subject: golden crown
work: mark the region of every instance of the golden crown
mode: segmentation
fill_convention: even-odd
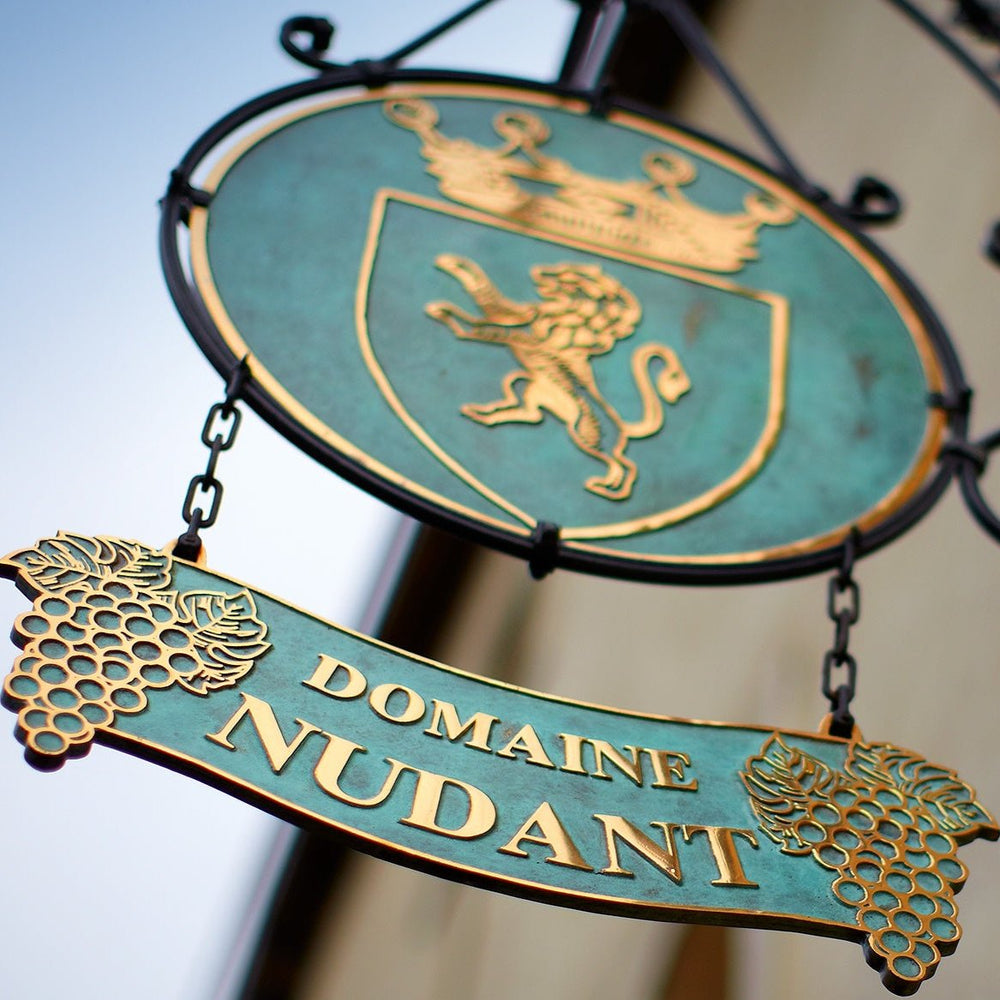
[[[681,264],[718,272],[734,272],[757,257],[757,232],[761,225],[786,225],[796,217],[793,209],[761,191],[747,193],[741,214],[718,213],[693,204],[678,190],[695,179],[697,171],[688,159],[666,148],[647,152],[641,161],[646,179],[612,180],[579,172],[564,160],[542,154],[538,148],[550,139],[551,129],[540,117],[522,108],[502,111],[494,117],[493,128],[503,143],[491,149],[464,138],[450,139],[438,130],[439,115],[433,104],[421,98],[395,98],[385,101],[384,112],[392,122],[417,134],[422,141],[421,154],[428,163],[427,172],[438,178],[441,195],[537,233],[559,236],[596,249],[609,250],[657,262]]]

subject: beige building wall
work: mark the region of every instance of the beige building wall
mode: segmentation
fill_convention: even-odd
[[[1000,215],[1000,113],[930,42],[877,0],[742,0],[720,9],[714,28],[720,47],[805,168],[822,185],[844,197],[861,172],[883,177],[903,194],[907,208],[901,225],[873,234],[917,281],[942,316],[977,391],[974,432],[982,433],[1000,424],[1000,271],[978,253],[989,224]],[[826,710],[819,691],[821,658],[833,638],[825,607],[827,577],[745,588],[693,589],[629,584],[561,572],[532,584],[522,563],[491,555],[469,589],[439,659],[559,695],[651,713],[812,729]],[[323,916],[322,945],[312,957],[301,1000],[382,997],[446,1000],[678,998],[668,990],[670,970],[687,928],[576,912],[505,898],[359,857]],[[1000,811],[997,720],[1000,715],[1000,549],[970,520],[954,489],[935,511],[902,540],[862,562],[855,574],[862,588],[862,617],[850,640],[860,666],[856,714],[865,737],[904,745],[951,767],[977,787],[986,806]],[[887,995],[855,944],[776,932],[733,931],[728,993],[685,992],[692,1000],[875,999]],[[919,993],[923,1000],[996,997],[1000,980],[1000,953],[995,945],[1000,908],[1000,847],[980,841],[962,850],[972,874],[959,900],[964,940]],[[680,118],[744,147],[752,141],[715,85],[697,74],[684,89]],[[1000,476],[993,494],[1000,506]]]

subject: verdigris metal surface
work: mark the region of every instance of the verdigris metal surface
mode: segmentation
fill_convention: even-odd
[[[61,533],[0,562],[35,605],[14,623],[14,637],[23,650],[4,683],[4,702],[18,713],[18,732],[30,761],[43,769],[85,752],[94,737],[198,777],[296,822],[323,826],[350,838],[354,846],[411,866],[502,891],[576,907],[645,917],[791,929],[857,939],[889,988],[908,994],[954,949],[960,934],[954,897],[968,873],[956,856],[958,844],[1000,832],[975,795],[953,772],[890,744],[633,714],[533,693],[435,664],[311,616],[257,590],[134,542]]]
[[[643,570],[773,564],[837,545],[852,525],[869,531],[897,514],[926,483],[942,440],[946,418],[927,398],[945,388],[930,317],[890,267],[867,244],[767,172],[700,137],[619,111],[597,119],[582,104],[538,92],[456,84],[412,84],[315,104],[264,126],[225,155],[205,182],[210,203],[191,210],[191,254],[196,290],[231,357],[248,355],[252,377],[286,424],[332,465],[345,464],[402,505],[428,506],[472,529],[522,545],[541,522],[556,525],[562,552]]]

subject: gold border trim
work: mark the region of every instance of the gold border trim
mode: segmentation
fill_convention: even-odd
[[[850,233],[840,228],[811,203],[767,174],[721,147],[670,126],[625,112],[613,111],[606,121],[691,151],[748,180],[792,206],[840,245],[874,280],[902,320],[921,361],[929,393],[942,391],[944,375],[924,323],[883,264]],[[377,476],[435,505],[462,512],[477,522],[526,538],[536,521],[528,517],[528,528],[460,507],[388,467],[341,436],[318,419],[282,386],[253,354],[228,315],[214,283],[207,253],[207,223],[210,207],[194,207],[190,213],[190,253],[194,283],[219,334],[235,356],[246,357],[252,376],[280,407],[310,433]],[[940,409],[929,409],[925,430],[909,472],[881,499],[860,516],[823,534],[764,549],[699,556],[647,554],[588,544],[595,536],[569,532],[563,536],[567,549],[644,564],[734,565],[755,563],[803,555],[838,543],[855,525],[863,531],[884,521],[908,501],[927,477],[935,461],[946,429],[947,417]],[[214,194],[225,175],[243,155],[270,135],[295,122],[339,107],[381,102],[388,96],[449,96],[514,101],[534,106],[559,108],[570,113],[587,114],[587,106],[582,102],[524,89],[474,84],[427,84],[395,85],[324,101],[275,119],[233,145],[212,168],[203,188]],[[748,460],[763,463],[767,456],[753,453]],[[648,531],[668,526],[673,520],[643,530]],[[716,502],[736,492],[737,485]],[[724,489],[729,480],[714,489]]]

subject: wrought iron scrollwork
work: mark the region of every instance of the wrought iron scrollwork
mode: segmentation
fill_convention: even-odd
[[[334,25],[324,17],[300,15],[287,19],[280,27],[279,42],[284,51],[294,59],[302,64],[321,71],[334,70],[342,68],[339,64],[327,61],[321,57],[329,50],[335,31]],[[304,35],[308,35],[310,39],[309,48],[303,48],[297,40]]]
[[[883,225],[896,221],[902,210],[902,199],[886,181],[870,176],[858,178],[851,196],[843,203],[837,202],[829,192],[811,180],[793,158],[787,146],[779,137],[745,89],[716,51],[698,18],[684,0],[641,0],[643,5],[658,12],[665,18],[691,55],[722,87],[774,158],[783,177],[810,199],[827,207],[835,207],[858,225]]]
[[[869,176],[859,178],[850,196],[841,203],[809,178],[716,50],[687,0],[576,0],[580,9],[555,85],[586,99],[599,114],[603,109],[607,86],[607,71],[629,8],[651,10],[664,18],[693,58],[721,85],[774,158],[782,176],[806,196],[827,207],[835,207],[858,226],[884,225],[896,221],[902,212],[902,199],[885,180]],[[352,69],[359,72],[368,87],[385,83],[385,75],[404,60],[496,0],[474,0],[410,42],[380,58],[361,60],[349,65],[325,59],[335,33],[335,26],[323,16],[297,15],[286,20],[281,26],[279,38],[282,49],[298,62],[328,76]],[[946,50],[1000,104],[1000,85],[969,49],[910,0],[886,0]],[[956,29],[964,29],[984,42],[1000,44],[1000,8],[983,0],[955,0],[956,8],[952,22]],[[984,249],[989,258],[1000,263],[1000,221]]]
[[[880,179],[867,175],[859,178],[856,182],[854,190],[844,207],[845,212],[853,220],[861,224],[874,225],[888,224],[897,220],[902,211],[902,202],[900,196],[890,186]]]
[[[298,15],[288,19],[282,24],[279,35],[279,41],[285,52],[298,62],[322,73],[338,72],[348,68],[348,64],[338,63],[321,58],[329,50],[336,28],[327,18],[305,15]],[[379,69],[389,69],[450,30],[496,0],[475,0],[408,43],[379,59],[362,60],[352,65],[356,67],[371,67],[375,69],[373,76],[377,76]],[[308,48],[303,48],[297,39],[306,34],[311,40]]]

